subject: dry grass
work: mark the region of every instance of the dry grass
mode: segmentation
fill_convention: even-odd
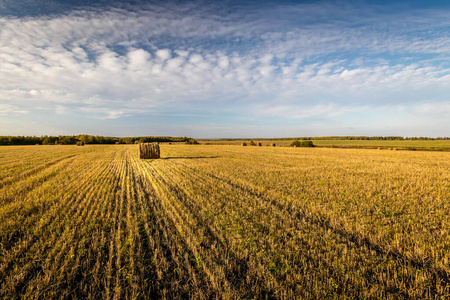
[[[450,220],[450,153],[360,150],[218,146],[163,145],[161,160],[139,160],[136,145],[120,147],[89,145],[78,150],[68,146],[0,147],[0,298],[48,299],[55,298],[106,298],[110,299],[182,298],[203,299],[215,298],[392,299],[445,299],[450,297],[450,244],[449,240]]]

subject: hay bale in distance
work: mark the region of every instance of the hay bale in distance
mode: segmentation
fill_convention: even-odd
[[[275,143],[271,143],[271,146],[275,147],[277,145]]]
[[[76,146],[84,146],[84,142],[82,141],[77,141],[76,144]]]
[[[117,141],[116,140],[115,145],[119,145],[121,143]]]
[[[246,142],[242,142],[242,146],[247,146],[247,143]]]
[[[292,142],[290,146],[293,147],[314,147],[314,145],[312,141],[308,140],[296,140]]]
[[[260,147],[263,145],[261,144],[263,143],[259,142],[256,144]]]
[[[156,159],[160,158],[160,148],[158,143],[140,143],[139,146],[139,155],[140,159]]]

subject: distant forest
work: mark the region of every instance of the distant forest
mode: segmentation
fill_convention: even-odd
[[[296,137],[274,138],[253,138],[256,140],[277,140],[281,141],[286,140],[450,140],[450,137],[439,137],[435,138],[427,137],[413,137],[391,136],[325,136],[323,137]],[[216,140],[228,141],[239,140],[247,140],[250,138],[244,139],[238,138],[234,139],[230,138],[224,139],[213,139]]]
[[[188,137],[179,137],[157,136],[131,137],[126,137],[120,138],[89,135],[82,134],[84,135],[64,136],[39,136],[41,137],[33,136],[0,136],[0,145],[37,145],[35,144],[44,145],[67,145],[76,144],[76,142],[81,141],[87,144],[114,144],[117,142],[121,144],[131,144],[147,142],[182,142],[191,143],[192,139]]]
[[[124,137],[120,138],[116,137],[109,137],[89,135],[88,134],[68,136],[64,135],[56,136],[11,136],[0,136],[0,145],[67,145],[76,144],[76,142],[81,141],[87,144],[113,144],[117,143],[124,144],[133,144],[145,142],[184,142],[188,144],[194,144],[198,141],[188,137],[153,136],[133,137]],[[378,136],[374,136],[370,137],[366,136],[329,136],[325,137],[307,137],[259,139],[257,140],[295,140],[299,139],[306,140],[450,140],[450,137],[439,137],[435,138],[425,137]],[[220,140],[241,140],[239,139],[217,139]]]
[[[450,137],[439,137],[435,138],[427,137],[412,137],[390,136],[374,136],[370,137],[366,136],[329,136],[327,137],[308,137],[300,138],[298,139],[311,140],[450,140]],[[292,139],[290,138],[285,138],[288,139]]]

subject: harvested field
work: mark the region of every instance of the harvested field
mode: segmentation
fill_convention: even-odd
[[[403,299],[450,298],[450,152],[387,151],[321,148],[161,145],[161,160],[139,160],[137,145],[87,145],[83,147],[61,146],[0,147],[0,298],[51,299],[55,298],[128,299],[164,298],[171,299],[187,298],[264,299],[268,298]]]

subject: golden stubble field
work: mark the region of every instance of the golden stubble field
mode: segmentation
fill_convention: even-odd
[[[450,153],[337,149],[222,146],[162,145],[160,160],[138,160],[136,145],[88,145],[83,147],[69,146],[13,146],[0,148],[0,298],[48,299],[55,298],[130,299],[164,298],[223,299],[363,298],[372,299],[448,299],[450,295]]]

